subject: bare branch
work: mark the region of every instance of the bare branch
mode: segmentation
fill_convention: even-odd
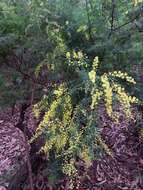
[[[114,20],[115,12],[115,8],[116,4],[115,6],[115,0],[112,0],[112,5],[111,18],[111,27],[110,32],[108,38],[109,36],[109,39],[112,34],[114,26]]]

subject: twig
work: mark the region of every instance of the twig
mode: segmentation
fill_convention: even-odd
[[[52,82],[50,81],[46,82],[48,83],[42,82],[34,77],[33,76],[35,75],[29,74],[24,72],[21,68],[22,63],[16,55],[14,55],[15,61],[14,59],[15,67],[12,65],[10,65],[8,60],[7,59],[6,65],[11,68],[16,70],[18,72],[23,76],[25,80],[31,80],[32,83],[40,85],[46,88],[51,88],[53,85],[54,83],[55,85],[56,81]]]
[[[31,99],[30,103],[32,107],[34,98],[35,88],[35,83],[33,83],[32,86]]]
[[[90,41],[92,41],[93,40],[91,26],[91,22],[89,12],[88,4],[88,0],[85,0],[86,9],[88,22],[88,29]]]
[[[125,26],[135,21],[138,17],[136,17],[132,19],[127,22],[126,22],[123,24],[113,29],[112,31],[115,32]]]
[[[108,38],[110,38],[112,34],[114,26],[114,22],[115,8],[115,0],[112,0],[112,5],[111,18],[111,27],[110,32]]]

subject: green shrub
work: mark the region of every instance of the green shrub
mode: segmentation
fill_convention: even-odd
[[[135,103],[139,103],[139,100],[135,97],[130,96],[118,82],[121,80],[132,84],[136,84],[134,79],[126,73],[122,73],[121,71],[116,71],[102,74],[101,76],[96,73],[100,64],[97,56],[92,63],[92,70],[85,60],[89,59],[81,52],[74,52],[72,53],[68,52],[66,55],[69,69],[76,73],[76,78],[70,81],[64,82],[59,85],[55,85],[50,99],[45,96],[41,101],[34,106],[34,112],[37,117],[39,116],[40,112],[44,110],[45,114],[36,131],[35,136],[30,140],[33,141],[42,134],[45,140],[45,145],[41,149],[47,156],[50,161],[52,155],[54,155],[55,160],[58,159],[62,160],[61,164],[63,173],[64,173],[71,177],[77,174],[76,163],[77,159],[82,159],[87,167],[91,164],[92,160],[99,156],[97,153],[100,149],[112,156],[112,153],[102,139],[99,131],[97,119],[97,111],[100,104],[104,104],[108,116],[116,122],[118,122],[118,114],[113,109],[115,103],[118,102],[123,109],[128,118],[132,118],[131,108],[131,104]]]

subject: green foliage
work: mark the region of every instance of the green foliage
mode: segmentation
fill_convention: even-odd
[[[128,71],[130,69],[130,74],[136,75],[135,71],[130,68],[132,68],[137,65],[142,66],[142,33],[139,32],[142,30],[142,1],[137,3],[131,0],[127,2],[117,1],[115,6],[114,15],[112,15],[112,11],[113,5],[111,0],[83,0],[85,1],[79,0],[68,1],[58,0],[51,1],[43,0],[38,1],[36,0],[23,1],[16,0],[14,1],[2,0],[0,4],[0,59],[4,62],[6,61],[2,59],[12,54],[17,54],[20,58],[26,52],[24,56],[24,63],[22,66],[22,71],[30,72],[30,75],[34,75],[35,68],[39,69],[39,71],[43,69],[43,65],[47,65],[47,70],[52,67],[55,72],[48,73],[47,80],[55,81],[65,77],[67,78],[71,76],[64,63],[64,53],[73,49],[78,50],[80,49],[88,55],[91,61],[97,55],[102,63],[102,72],[114,70]],[[135,91],[141,98],[142,96],[137,89],[142,88],[142,83],[138,83],[137,87]],[[29,89],[31,89],[33,84],[29,84]],[[21,76],[21,80],[23,81],[23,76]],[[10,75],[14,75],[12,71]]]
[[[57,58],[61,57],[65,50],[65,46],[64,41],[61,37],[60,26],[58,25],[56,16],[51,14],[51,11],[49,11],[49,3],[46,1],[21,1],[18,0],[14,1],[1,1],[0,4],[0,59],[2,63],[0,66],[2,75],[10,75],[10,77],[4,77],[5,88],[1,88],[2,94],[0,98],[0,106],[5,105],[13,105],[13,102],[21,103],[27,101],[30,97],[33,92],[34,87],[37,95],[36,99],[41,97],[39,91],[40,87],[41,89],[45,88],[41,85],[41,79],[46,85],[47,80],[56,80],[51,77],[53,73],[49,74],[49,78],[41,76],[37,77],[35,70],[35,68],[38,72],[38,68],[43,71],[43,66],[47,65],[48,69],[51,65],[54,67],[59,67],[59,62],[57,65]],[[15,74],[18,75],[18,79],[14,80]],[[20,84],[17,84],[16,80],[21,81]],[[11,95],[13,95],[14,99],[10,99]],[[43,77],[44,79],[39,78]]]
[[[128,72],[136,78],[136,70],[134,70],[134,67],[142,67],[142,54],[143,56],[142,47],[142,9],[142,1],[138,1],[138,3],[132,0],[124,2],[125,1],[117,1],[115,4],[114,14],[112,16],[113,5],[111,0],[101,0],[69,1],[64,2],[61,0],[57,0],[53,1],[49,1],[49,8],[53,11],[53,15],[56,15],[56,19],[58,23],[61,28],[60,32],[69,50],[73,49],[77,50],[82,49],[92,60],[96,55],[102,63],[102,72],[117,70]],[[142,95],[138,90],[143,87],[139,77],[138,82],[136,89],[131,89],[132,93],[137,93],[142,99]]]
[[[11,105],[25,101],[32,102],[32,98],[35,98],[34,113],[37,118],[41,112],[45,113],[44,117],[39,126],[32,140],[34,140],[42,134],[45,139],[45,146],[41,148],[47,155],[49,159],[48,172],[49,179],[53,184],[58,177],[52,171],[55,166],[58,172],[73,176],[77,174],[76,163],[79,158],[85,161],[87,166],[91,165],[91,161],[104,153],[98,149],[105,150],[108,154],[112,154],[101,137],[98,125],[97,116],[97,110],[100,109],[100,105],[104,105],[108,116],[113,120],[118,122],[118,115],[114,107],[118,104],[122,107],[127,118],[131,118],[131,105],[139,103],[139,101],[133,94],[139,97],[143,97],[142,93],[140,93],[143,88],[142,77],[143,50],[142,45],[143,37],[142,33],[143,29],[143,2],[140,0],[118,1],[104,0],[17,0],[11,1],[7,0],[1,0],[0,5],[0,60],[2,64],[0,66],[1,71],[0,78],[0,106]],[[134,78],[139,82],[136,84]]]

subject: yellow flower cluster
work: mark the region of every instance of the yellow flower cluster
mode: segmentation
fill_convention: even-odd
[[[98,57],[95,57],[93,61],[92,68],[92,69],[88,74],[89,78],[92,83],[95,83],[96,79],[96,74],[99,62]]]
[[[43,145],[40,151],[44,152],[48,157],[50,151],[54,146],[56,151],[58,154],[62,149],[63,147],[64,149],[65,143],[66,145],[68,138],[67,140],[67,136],[66,133],[60,133],[54,136],[48,140],[46,140],[46,142],[44,146]]]
[[[47,108],[49,105],[49,103],[46,95],[44,95],[41,101],[40,101],[34,105],[32,110],[34,114],[34,116],[38,119],[40,115],[41,112],[47,110]]]
[[[97,56],[96,56],[93,61],[93,62],[92,66],[94,71],[96,71],[98,67],[99,63],[99,60]]]
[[[75,166],[76,161],[73,159],[70,160],[72,161],[65,163],[64,164],[62,170],[64,174],[68,175],[69,176],[68,189],[70,190],[77,189],[78,186],[79,188],[79,184],[76,184],[76,188],[75,186],[75,179],[77,179],[78,173],[78,172]]]
[[[82,59],[83,57],[83,53],[80,51],[76,53],[77,52],[73,51],[73,58],[78,59]]]
[[[123,88],[119,85],[118,84],[114,84],[113,87],[114,91],[117,93],[117,97],[119,101],[122,106],[127,117],[131,117],[130,102],[130,98],[126,92],[125,92],[124,88]]]
[[[113,84],[113,88],[116,93],[117,93],[117,97],[119,101],[123,107],[125,112],[128,117],[132,116],[131,115],[131,111],[130,108],[131,104],[135,103],[139,103],[139,99],[133,96],[130,96],[126,93],[124,88],[117,84]]]
[[[66,89],[64,84],[62,85],[60,85],[54,92],[54,93],[56,96],[56,100],[54,100],[50,106],[49,110],[46,112],[42,121],[38,127],[35,135],[31,141],[32,142],[43,133],[46,128],[48,129],[47,132],[47,133],[50,137],[47,139],[45,144],[41,149],[41,151],[44,151],[47,155],[54,146],[58,154],[60,152],[63,147],[64,149],[64,147],[68,140],[68,131],[67,133],[68,127],[65,127],[66,124],[66,126],[69,124],[71,120],[72,108],[72,104],[70,95],[65,93],[63,96],[63,92],[64,93]],[[60,107],[62,110],[62,112],[58,113],[57,112]]]
[[[92,161],[90,155],[90,153],[88,152],[90,152],[88,147],[86,145],[84,148],[83,146],[83,150],[80,155],[80,156],[85,162],[87,167],[89,167],[91,165]]]
[[[50,135],[49,139],[45,141],[47,142],[45,144],[41,149],[41,151],[43,151],[48,155],[50,150],[54,147],[57,153],[58,153],[64,148],[68,141],[69,136],[68,138],[67,128],[64,128],[63,123],[59,121],[55,121],[57,122],[49,122],[48,125],[48,132]]]
[[[68,64],[76,67],[81,66],[87,67],[87,63],[83,60],[88,57],[86,56],[81,52],[83,51],[77,51],[79,52],[73,51],[72,53],[68,52],[66,53],[66,57],[68,60]]]
[[[92,102],[90,107],[92,108],[90,109],[95,109],[99,101],[100,100],[103,93],[97,89],[94,91],[94,89],[91,93]]]
[[[95,83],[96,79],[96,72],[93,70],[91,70],[88,74],[89,78],[92,83]]]
[[[61,132],[63,133],[59,133],[56,137],[55,145],[57,153],[60,153],[58,152],[62,150],[60,149],[63,149],[67,143],[68,141],[68,136],[66,135],[69,135],[65,132]]]
[[[41,129],[40,128],[41,125],[41,127],[47,125],[50,121],[53,117],[54,119],[54,115],[55,117],[57,107],[59,106],[61,102],[61,98],[58,99],[54,101],[53,102],[50,107],[49,111],[46,112],[43,119],[42,123],[40,125],[37,130]]]
[[[131,104],[132,102],[132,104],[135,103],[139,103],[139,99],[134,96],[132,97],[133,96],[129,96],[129,100]]]
[[[138,6],[139,3],[143,1],[141,0],[134,0],[134,6]]]
[[[104,99],[105,103],[106,110],[109,116],[113,115],[112,114],[112,87],[110,85],[108,78],[106,74],[105,74],[101,76],[102,87],[103,89],[105,100]]]
[[[72,106],[71,97],[68,95],[66,95],[64,99],[63,112],[63,116],[62,121],[64,125],[68,125],[69,124],[71,120],[72,110]]]
[[[54,90],[54,94],[55,94],[57,98],[61,96],[62,96],[62,95],[66,89],[65,90],[65,85],[64,84],[60,84],[62,85],[58,86],[58,88]]]
[[[124,79],[128,82],[134,84],[136,84],[135,79],[130,76],[126,73],[124,73],[120,71],[115,71],[113,72],[109,72],[107,75],[106,73],[101,76],[100,78],[102,85],[102,90],[98,89],[94,86],[91,92],[92,103],[91,104],[91,109],[94,109],[98,103],[100,99],[104,96],[104,100],[106,109],[108,115],[114,117],[117,121],[117,117],[113,112],[112,105],[113,89],[117,94],[118,99],[124,108],[125,112],[126,110],[126,115],[130,116],[130,105],[133,103],[139,103],[139,100],[135,97],[129,96],[121,86],[117,84],[112,83],[109,82],[110,77],[117,77],[123,79]],[[88,73],[89,79],[94,85],[96,82],[96,73],[99,63],[98,57],[95,57],[94,61],[93,62],[93,69]],[[113,86],[111,85],[113,84]]]
[[[46,112],[45,113],[44,117],[42,121],[36,130],[36,133],[31,140],[31,142],[40,136],[43,132],[45,128],[49,123],[55,116],[56,112],[56,108],[57,109],[60,104],[61,106],[62,98],[63,97],[61,97],[65,89],[63,84],[59,86],[57,90],[54,91],[54,93],[57,97],[57,99],[53,101],[51,105],[50,106],[49,110]]]
[[[61,103],[62,101],[62,97],[61,97],[56,100],[54,100],[50,106],[49,110],[46,112],[42,121],[36,130],[36,133],[35,134],[30,141],[31,142],[32,142],[42,134],[45,128],[49,123],[52,119],[53,118],[55,117],[56,111],[56,110]],[[58,95],[60,94],[61,96],[61,91]],[[60,88],[59,89],[60,91]]]
[[[53,139],[49,141],[48,140],[46,141],[44,146],[42,147],[40,151],[45,153],[45,155],[46,153],[48,157],[49,153],[49,152],[52,147],[54,143],[55,139]]]
[[[109,76],[116,77],[123,79],[124,79],[128,82],[134,84],[136,84],[135,80],[133,79],[135,78],[133,78],[126,73],[124,73],[120,71],[116,71],[112,72],[109,72]]]
[[[66,57],[68,60],[71,56],[70,52],[67,52],[66,55]]]
[[[73,159],[71,159],[70,162],[66,163],[63,167],[63,172],[67,174],[68,176],[72,176],[76,175],[77,171],[77,170],[74,165],[75,164],[75,160]]]
[[[96,140],[99,145],[103,148],[108,155],[113,156],[113,151],[112,153],[111,149],[109,149],[109,148],[105,142],[103,140],[101,136],[98,136]]]
[[[83,58],[84,56],[82,52],[83,51],[79,51],[77,52],[73,51],[72,53],[68,52],[66,54],[66,58],[68,59],[72,58],[76,59],[80,59],[79,60]]]
[[[33,108],[33,112],[35,117],[38,118],[40,115],[40,109],[38,103],[34,105]]]

